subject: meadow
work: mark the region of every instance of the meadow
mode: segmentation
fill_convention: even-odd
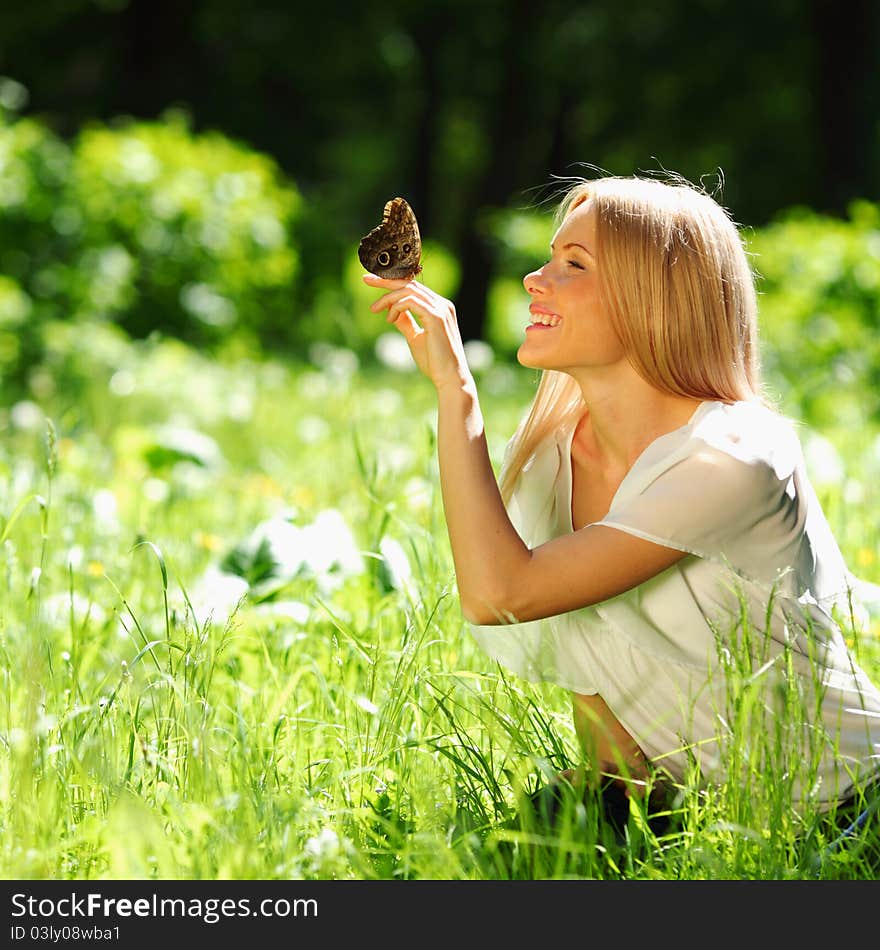
[[[614,847],[581,808],[554,834],[510,826],[520,796],[579,759],[565,692],[515,679],[483,655],[469,636],[458,606],[437,478],[434,403],[429,385],[388,350],[383,362],[365,361],[344,348],[316,344],[300,363],[245,357],[215,360],[172,340],[127,341],[105,328],[68,339],[66,360],[87,353],[91,370],[69,389],[38,373],[32,380],[35,397],[5,404],[0,417],[0,877],[21,879],[339,879],[634,878],[865,879],[877,875],[860,841],[831,854],[831,834],[816,814],[797,819],[777,793],[783,782],[757,748],[734,748],[738,769],[728,785],[706,792],[687,784],[678,791],[676,829],[659,837],[633,813],[627,843]],[[869,421],[856,425],[802,431],[812,478],[847,561],[858,576],[877,581],[879,434]],[[495,468],[535,385],[534,373],[496,361],[477,374]],[[872,601],[842,621],[864,669],[880,680],[880,614]]]

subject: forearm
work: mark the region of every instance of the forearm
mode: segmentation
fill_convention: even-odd
[[[473,379],[460,386],[447,386],[438,391],[438,452],[442,495],[462,609],[469,621],[488,613],[497,616],[505,610],[506,592],[531,554],[511,524],[503,503],[488,452],[481,409]]]

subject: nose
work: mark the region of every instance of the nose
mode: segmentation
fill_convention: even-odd
[[[529,273],[523,278],[523,284],[526,291],[533,296],[543,293],[545,280],[543,272],[543,267]]]

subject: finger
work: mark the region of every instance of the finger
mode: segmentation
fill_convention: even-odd
[[[374,312],[384,309],[392,302],[404,299],[410,300],[413,304],[424,308],[438,305],[440,298],[424,285],[408,282],[401,287],[389,291],[370,305],[370,309]]]
[[[377,287],[396,288],[402,287],[410,283],[417,283],[409,278],[383,278],[373,274],[368,273],[361,276],[363,281],[369,285]]]
[[[376,312],[385,309],[396,301],[402,298],[408,292],[408,288],[404,287],[384,294],[370,305],[370,310]]]
[[[419,335],[425,331],[419,325],[412,315],[408,310],[405,310],[393,319],[389,316],[387,319],[389,323],[393,323],[397,329],[399,329],[409,344]]]
[[[394,322],[404,313],[408,313],[411,319],[414,319],[415,314],[424,315],[418,306],[418,302],[412,300],[407,297],[404,297],[390,305],[387,317],[388,322]]]

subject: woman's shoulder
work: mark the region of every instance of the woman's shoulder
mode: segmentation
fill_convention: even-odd
[[[768,467],[780,479],[788,479],[803,458],[795,421],[760,401],[739,401],[730,404],[718,401],[704,404],[706,411],[698,413],[691,427],[687,447],[689,451],[702,458],[713,457],[717,460],[727,458],[748,464],[753,467]]]
[[[802,458],[797,435],[789,419],[760,403],[705,402],[684,430],[678,430],[652,448],[658,449],[656,456],[624,481],[603,522],[665,545],[706,557],[722,554],[745,571],[769,537],[773,539],[787,520],[778,516],[798,505],[796,479],[791,479]],[[767,551],[776,551],[779,545],[773,540]],[[801,523],[794,517],[789,523]]]
[[[707,401],[701,405],[688,425],[658,440],[644,453],[625,480],[611,508],[623,506],[639,495],[652,504],[674,508],[680,515],[712,508],[741,513],[775,505],[803,458],[799,440],[792,423],[783,415],[760,403]]]

